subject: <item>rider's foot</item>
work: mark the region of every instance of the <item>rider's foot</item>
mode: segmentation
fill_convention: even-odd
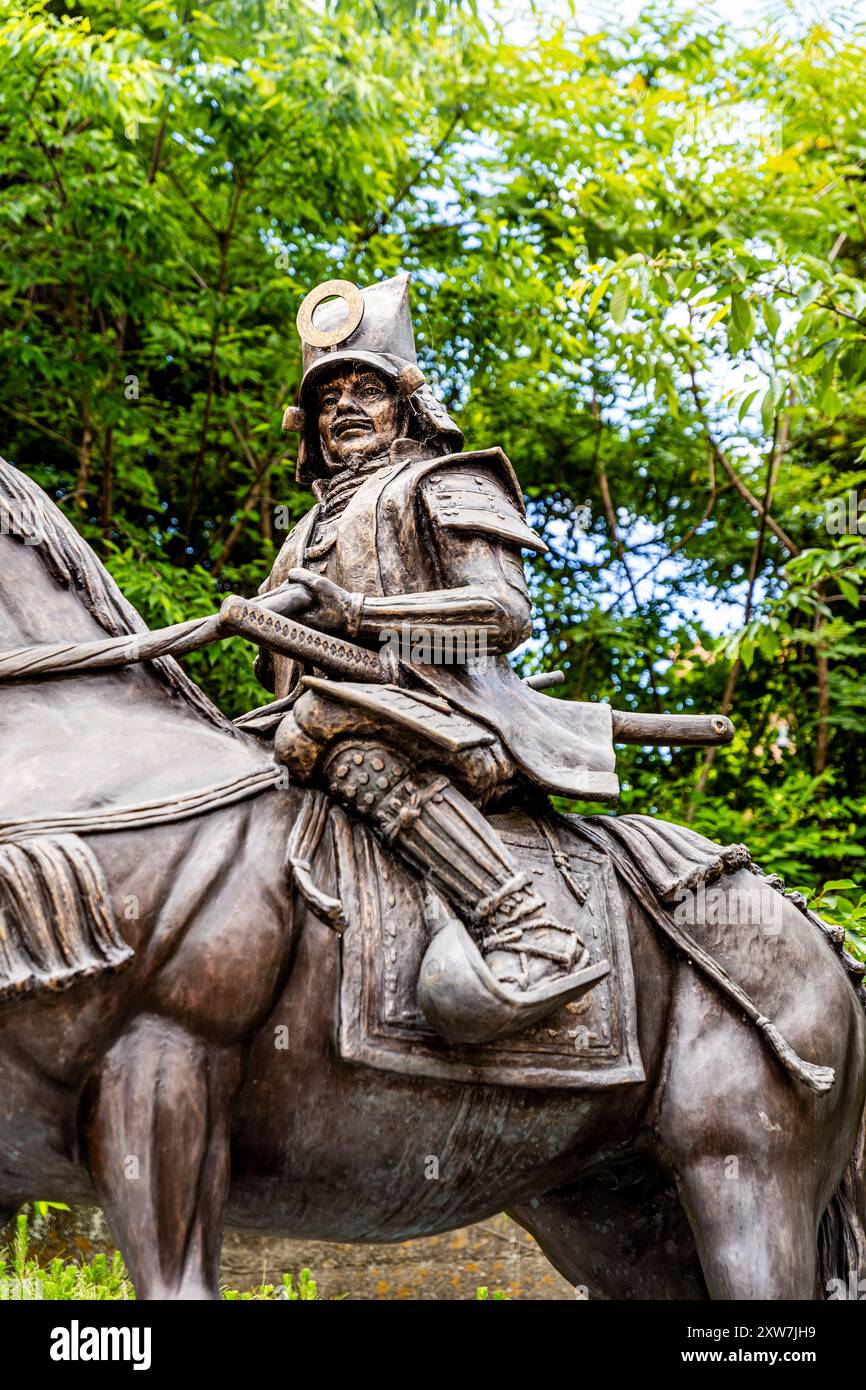
[[[446,1039],[479,1044],[519,1032],[583,996],[610,972],[607,960],[588,966],[588,953],[576,933],[568,932],[569,939],[577,938],[576,965],[564,973],[562,958],[566,952],[546,948],[551,934],[567,930],[539,914],[526,918],[521,929],[524,934],[510,946],[497,946],[491,957],[499,972],[495,973],[464,925],[446,910],[443,903],[434,898],[426,904],[427,921],[435,932],[422,961],[418,985],[418,1002],[428,1020]]]
[[[478,924],[477,942],[488,967],[500,983],[522,992],[570,975],[585,968],[589,960],[589,953],[576,927],[564,925],[550,913],[529,882],[515,880],[513,889],[486,912],[476,910],[475,919]]]

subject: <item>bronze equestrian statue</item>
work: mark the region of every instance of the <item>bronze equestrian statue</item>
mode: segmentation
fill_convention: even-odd
[[[498,448],[470,452],[416,364],[405,275],[361,291],[341,280],[318,287],[298,313],[305,365],[298,401],[285,422],[299,430],[298,478],[313,487],[317,503],[289,536],[257,600],[229,597],[217,615],[150,633],[57,507],[17,469],[0,462],[0,706],[4,800],[0,826],[0,1218],[35,1197],[101,1203],[142,1298],[217,1298],[222,1225],[316,1240],[393,1241],[449,1230],[508,1208],[567,1277],[601,1298],[826,1298],[830,1280],[866,1276],[866,1022],[860,972],[835,932],[751,863],[747,851],[644,816],[561,816],[549,801],[555,793],[611,806],[617,796],[614,743],[726,742],[726,719],[645,716],[553,699],[517,678],[506,655],[529,634],[531,612],[520,552],[540,549],[509,462]],[[189,681],[174,658],[207,642],[240,634],[259,644],[258,675],[277,698],[232,723]]]

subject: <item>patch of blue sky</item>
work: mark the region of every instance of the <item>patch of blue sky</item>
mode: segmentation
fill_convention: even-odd
[[[783,34],[797,35],[814,26],[822,26],[839,31],[866,20],[866,0],[852,0],[844,4],[829,4],[824,0],[719,0],[714,4],[699,4],[692,0],[664,0],[664,4],[650,5],[644,0],[530,0],[480,0],[479,9],[482,16],[498,23],[512,42],[527,42],[536,31],[539,18],[555,26],[570,22],[587,34],[623,30],[637,23],[643,13],[664,16],[692,14],[706,23],[714,20],[734,24],[739,35],[764,32],[769,25]]]

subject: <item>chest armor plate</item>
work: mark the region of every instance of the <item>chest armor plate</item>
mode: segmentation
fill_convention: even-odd
[[[382,519],[380,504],[381,495],[388,482],[404,465],[389,465],[370,476],[358,489],[339,516],[332,520],[320,521],[317,514],[310,527],[298,526],[296,558],[292,556],[292,562],[324,575],[347,591],[379,596],[404,592],[423,592],[435,585],[435,575],[431,556],[423,549],[412,546],[411,565],[399,565],[400,572],[391,573],[387,561],[383,566],[383,556],[394,556],[396,546],[380,544],[382,525],[391,530],[394,518]]]

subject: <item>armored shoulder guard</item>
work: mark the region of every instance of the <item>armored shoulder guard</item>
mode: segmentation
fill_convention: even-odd
[[[451,456],[425,477],[421,491],[429,515],[440,527],[459,532],[489,536],[518,548],[543,553],[549,548],[526,521],[523,500],[511,467],[501,450],[492,449],[477,453]]]

